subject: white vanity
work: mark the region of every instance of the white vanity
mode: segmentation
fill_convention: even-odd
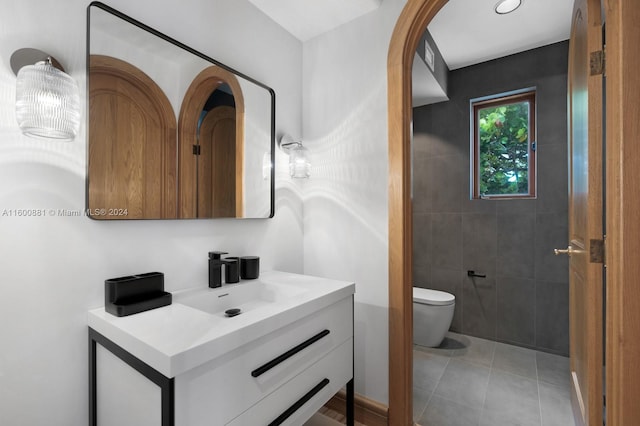
[[[206,287],[174,292],[172,305],[124,317],[116,317],[99,308],[89,312],[90,392],[90,425],[95,426],[205,426],[301,425],[343,387],[347,387],[347,410],[349,421],[353,425],[353,305],[354,283],[274,271],[261,273],[260,278],[212,289]],[[231,317],[224,315],[228,309],[241,309],[241,314]]]

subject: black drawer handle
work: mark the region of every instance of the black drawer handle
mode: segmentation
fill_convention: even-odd
[[[267,426],[276,426],[280,425],[321,390],[330,383],[329,379],[325,378],[323,380],[285,411],[277,418]]]
[[[263,374],[274,367],[296,354],[327,335],[331,332],[326,329],[312,337],[298,345],[261,366],[251,372],[251,376],[255,378]]]

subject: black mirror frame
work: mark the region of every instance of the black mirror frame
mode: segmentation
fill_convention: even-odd
[[[141,29],[174,45],[194,55],[244,79],[251,82],[268,91],[271,97],[270,140],[271,171],[270,172],[270,212],[269,216],[261,218],[234,218],[237,219],[268,219],[274,217],[275,209],[275,113],[276,104],[275,92],[272,88],[192,48],[105,4],[99,1],[92,1],[87,7],[86,48],[86,62],[88,67],[90,55],[90,17],[91,7],[96,7],[105,11]],[[89,149],[87,148],[86,160],[87,164],[87,175],[85,185],[85,206],[87,212],[89,208],[89,184],[88,177],[89,155]],[[87,106],[86,111],[87,145],[89,141],[88,131],[89,127],[88,99],[89,93],[89,77],[87,71],[86,86],[86,90]],[[163,219],[133,219],[136,220],[186,220],[181,218]],[[216,218],[206,218],[209,219],[218,219]]]

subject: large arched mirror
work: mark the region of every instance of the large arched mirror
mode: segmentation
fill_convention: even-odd
[[[274,178],[273,165],[275,133],[275,95],[272,89],[99,2],[92,2],[88,8],[88,146],[87,207],[90,218],[99,219],[266,218],[274,216]]]

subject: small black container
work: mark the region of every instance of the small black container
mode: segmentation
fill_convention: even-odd
[[[239,257],[228,257],[223,259],[223,262],[225,266],[225,283],[238,283],[240,280],[240,274]]]
[[[259,262],[260,258],[257,256],[244,256],[240,258],[240,275],[242,279],[257,279],[259,276]]]
[[[164,274],[159,272],[152,272],[143,274],[114,278],[105,280],[105,310],[109,313],[121,317],[168,305],[172,303],[172,294],[164,291]]]

